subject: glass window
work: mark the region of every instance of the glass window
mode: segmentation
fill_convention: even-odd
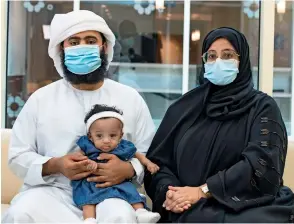
[[[292,1],[279,0],[276,4],[275,11],[275,25],[274,48],[274,60],[273,93],[274,98],[280,108],[287,129],[288,135],[292,135],[293,125],[291,122],[291,117],[294,115],[293,106],[292,90],[294,85],[293,78],[293,68],[294,64],[293,60],[294,50],[294,34],[293,30],[294,22],[294,2]]]
[[[241,32],[246,36],[250,49],[250,56],[253,74],[253,79],[255,88],[258,88],[258,63],[259,41],[259,1],[252,0],[250,1],[192,1],[191,4],[190,37],[190,62],[189,85],[189,89],[194,88],[197,84],[197,76],[200,72],[202,64],[201,52],[202,48],[202,43],[207,33],[216,28],[223,27],[223,26],[235,28]]]
[[[176,100],[182,95],[183,65],[183,50],[184,12],[184,1],[155,1],[151,0],[137,1],[80,1],[80,9],[91,10],[104,18],[117,38],[114,50],[114,58],[108,73],[108,77],[121,83],[128,85],[137,89],[147,103],[156,126],[160,124],[161,120],[170,104]],[[49,40],[49,25],[55,13],[65,13],[73,10],[73,1],[9,1],[9,7],[7,74],[7,88],[6,127],[11,128],[22,107],[30,95],[39,88],[60,79],[47,52]],[[197,85],[197,75],[201,66],[201,47],[204,36],[212,29],[222,26],[232,26],[245,34],[251,47],[251,58],[254,74],[254,82],[257,87],[258,61],[259,20],[259,1],[252,0],[243,2],[221,1],[191,1],[190,31],[190,43],[189,90]]]
[[[49,41],[48,37],[49,35],[48,26],[56,13],[65,13],[73,10],[73,2],[69,1],[8,1],[8,20],[7,73],[7,82],[6,123],[6,127],[11,128],[16,118],[29,96],[37,89],[59,79],[60,77],[56,71],[52,61],[49,57],[47,52]]]
[[[183,2],[166,2],[164,11],[156,9],[155,1],[81,1],[81,9],[91,10],[104,18],[114,33],[117,39],[115,46],[115,54],[113,62],[110,67],[109,76],[113,79],[137,89],[146,101],[156,126],[158,126],[169,105],[181,96],[182,92],[183,28],[183,20],[184,6]]]

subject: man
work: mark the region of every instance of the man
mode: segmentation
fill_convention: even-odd
[[[84,120],[86,114],[94,104],[105,104],[115,106],[123,111],[125,121],[124,138],[133,142],[140,152],[146,153],[154,134],[154,125],[147,107],[141,96],[132,88],[104,78],[106,72],[113,55],[114,35],[103,19],[90,11],[81,10],[63,14],[55,15],[51,24],[51,35],[48,51],[58,72],[64,79],[39,89],[30,97],[14,124],[9,154],[9,166],[16,175],[24,180],[24,184],[20,192],[13,200],[9,209],[2,219],[2,223],[65,222],[82,222],[82,211],[73,204],[70,181],[87,177],[90,173],[87,169],[88,159],[79,152],[76,141],[79,137],[86,134],[86,128]],[[144,174],[143,168],[137,159],[133,159],[129,162],[120,161],[115,155],[102,154],[100,160],[107,159],[107,163],[99,165],[94,177],[89,180],[99,183],[98,187],[108,187],[122,182],[127,179],[132,179],[141,185]],[[119,199],[107,199],[98,205],[96,209],[98,222],[125,222],[136,223],[134,209],[126,202]]]

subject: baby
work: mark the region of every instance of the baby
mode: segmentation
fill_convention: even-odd
[[[135,156],[152,174],[159,170],[158,166],[145,157],[145,155],[137,152],[134,144],[129,141],[122,139],[124,121],[122,116],[122,112],[118,110],[114,107],[110,107],[105,105],[95,105],[85,118],[87,132],[87,136],[82,136],[77,142],[78,145],[86,155],[92,162],[89,166],[91,169],[96,170],[98,165],[97,162],[104,162],[97,159],[100,153],[110,153],[115,155],[123,161],[129,160]],[[73,200],[79,207],[83,209],[83,214],[85,222],[90,223],[96,223],[96,205],[108,198],[119,198],[124,200],[131,204],[135,211],[138,223],[155,223],[160,219],[160,215],[149,211],[145,209],[145,203],[143,198],[141,197],[136,188],[130,181],[126,181],[120,184],[104,188],[96,188],[96,183],[87,181],[87,178],[80,180],[72,181],[73,191]]]

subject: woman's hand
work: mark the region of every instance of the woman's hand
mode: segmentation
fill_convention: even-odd
[[[182,200],[180,199],[182,199],[180,194],[178,194],[174,191],[170,190],[168,190],[166,194],[166,199],[164,203],[163,202],[163,207],[167,208],[166,209],[166,210],[171,211],[175,213],[181,213],[185,210],[189,209],[191,205],[188,201],[179,202]]]
[[[177,187],[169,186],[169,190],[167,193],[166,201],[164,203],[165,208],[166,206],[166,210],[170,210],[174,212],[182,212],[182,210],[187,209],[187,206],[191,207],[191,205],[196,203],[201,197],[206,198],[206,196],[202,191],[200,187]]]

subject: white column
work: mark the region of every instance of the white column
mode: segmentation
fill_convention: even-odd
[[[275,1],[270,0],[268,1],[260,1],[261,6],[260,21],[260,49],[259,56],[260,54],[259,67],[259,90],[264,92],[271,96],[273,91],[273,72],[274,50],[274,35],[275,13]]]
[[[79,10],[80,10],[80,0],[74,0],[73,5],[73,9],[74,11]]]
[[[291,78],[292,82],[291,95],[291,128],[291,136],[293,140],[294,138],[294,29],[292,28],[292,39],[291,43],[292,49],[292,65],[291,63],[292,71]],[[294,26],[294,2],[292,2],[292,27]],[[289,1],[288,5],[290,3]]]
[[[7,48],[7,19],[8,21],[7,12],[8,2],[6,1],[1,1],[0,9],[1,15],[1,27],[0,25],[1,33],[1,67],[0,86],[1,90],[0,91],[0,103],[1,107],[0,114],[0,122],[1,128],[5,128],[6,110],[6,66],[7,62],[6,58]]]
[[[182,85],[182,93],[184,94],[188,91],[189,83],[189,62],[190,34],[190,15],[191,1],[189,0],[185,0],[184,3],[184,21],[183,40],[183,66]]]

